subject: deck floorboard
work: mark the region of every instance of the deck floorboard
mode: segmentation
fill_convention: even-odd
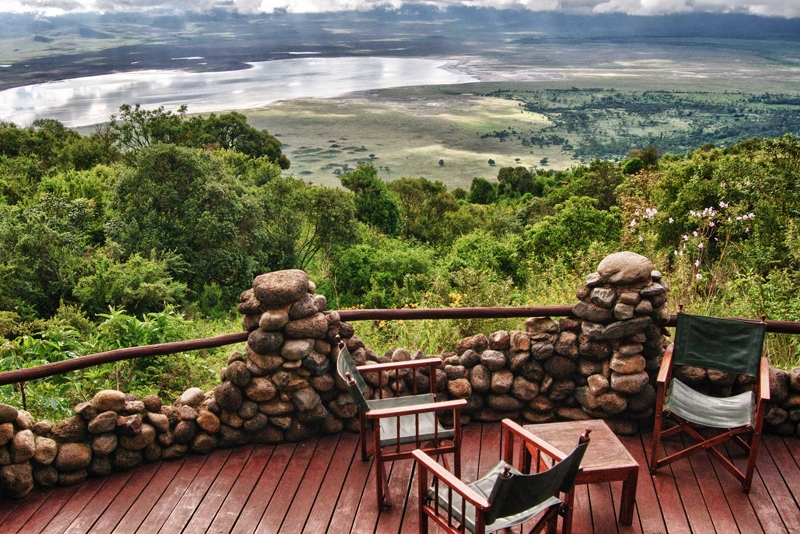
[[[0,501],[0,534],[121,533],[241,533],[270,532],[290,534],[356,533],[414,533],[418,532],[416,472],[412,461],[399,461],[387,464],[393,507],[380,513],[377,509],[373,461],[362,462],[357,435],[345,432],[296,444],[255,445],[172,461],[149,464],[134,472],[116,474],[104,479],[91,479],[78,486],[35,491],[25,499]],[[622,483],[593,484],[577,488],[574,532],[589,534],[723,533],[800,532],[800,439],[764,436],[751,492],[744,495],[738,482],[721,466],[704,453],[662,468],[653,476],[647,468],[651,433],[620,438],[641,466],[633,524],[627,528],[617,525]],[[463,430],[462,479],[472,482],[499,460],[500,427],[494,424],[468,424]],[[739,448],[727,446],[722,449],[739,465],[746,461]],[[667,451],[680,444],[666,440]]]

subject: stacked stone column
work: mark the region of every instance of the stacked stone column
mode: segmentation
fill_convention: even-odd
[[[578,336],[579,346],[577,388],[574,395],[584,413],[592,417],[607,419],[614,418],[619,429],[626,424],[635,429],[634,422],[652,417],[655,395],[651,379],[658,369],[665,345],[662,328],[669,320],[666,284],[647,258],[628,252],[609,255],[599,264],[597,272],[587,277],[586,285],[579,289],[577,296],[580,302],[573,308],[573,312],[580,320]]]

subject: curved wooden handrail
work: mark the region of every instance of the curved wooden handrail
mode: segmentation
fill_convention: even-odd
[[[143,357],[172,354],[181,352],[219,347],[246,341],[249,333],[245,331],[209,338],[119,349],[47,364],[35,367],[13,370],[0,373],[0,386],[48,377],[101,364]],[[358,309],[337,311],[343,321],[381,320],[471,319],[490,318],[541,317],[549,316],[562,317],[571,314],[574,306],[541,306],[537,307],[486,307],[423,309]],[[795,322],[766,320],[768,333],[800,334],[800,323]],[[666,326],[675,327],[677,316],[672,314]]]
[[[239,332],[234,334],[230,334],[209,338],[118,349],[46,364],[34,367],[14,370],[0,373],[0,385],[12,384],[56,375],[97,365],[135,358],[172,354],[187,351],[213,348],[246,341],[250,332]]]

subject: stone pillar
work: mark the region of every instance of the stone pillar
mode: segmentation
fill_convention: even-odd
[[[613,417],[621,427],[627,422],[650,418],[653,412],[655,392],[651,382],[658,370],[664,349],[663,326],[668,322],[667,287],[659,272],[654,270],[650,260],[633,252],[620,252],[608,256],[599,264],[597,272],[587,276],[586,284],[577,291],[578,302],[572,311],[580,320],[578,369],[581,376],[585,376],[573,394],[584,412],[592,417],[608,419]],[[621,430],[633,431],[636,427],[633,422],[631,428]]]
[[[220,447],[252,442],[299,441],[319,432],[329,433],[343,430],[342,419],[331,414],[325,404],[339,399],[340,392],[333,377],[332,357],[335,353],[335,338],[341,335],[350,345],[353,334],[352,326],[342,324],[338,313],[326,311],[327,301],[324,296],[315,294],[315,285],[302,270],[284,270],[256,276],[252,289],[242,293],[238,310],[244,314],[243,327],[250,331],[245,354],[234,354],[229,358],[228,365],[221,373],[222,383],[214,389],[214,397],[220,409],[221,429]]]

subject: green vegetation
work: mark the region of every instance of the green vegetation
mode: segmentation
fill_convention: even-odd
[[[627,248],[651,258],[670,285],[671,306],[709,314],[800,321],[800,246],[800,140],[790,134],[770,139],[753,138],[723,149],[708,145],[681,155],[666,154],[650,144],[629,152],[622,161],[597,160],[560,171],[520,166],[497,167],[496,181],[476,177],[468,189],[448,189],[443,182],[418,176],[382,181],[379,168],[368,162],[340,175],[342,188],[326,188],[281,174],[285,159],[275,138],[248,125],[236,114],[203,118],[127,107],[111,125],[84,137],[52,121],[39,121],[28,129],[0,123],[0,369],[10,369],[120,347],[207,336],[239,329],[234,305],[257,273],[293,267],[306,269],[333,308],[571,304],[577,287],[606,254]],[[131,392],[171,395],[190,384],[209,388],[229,349],[114,364],[28,385],[28,407],[39,414],[59,414],[102,387],[121,387]],[[400,346],[432,352],[452,349],[459,337],[479,331],[519,327],[519,321],[470,321],[428,321],[410,326],[401,322],[359,323],[358,334],[377,350]],[[797,364],[797,340],[789,336],[769,338],[768,353],[774,364],[786,367]],[[0,387],[0,399],[20,404],[23,391],[18,387]]]

